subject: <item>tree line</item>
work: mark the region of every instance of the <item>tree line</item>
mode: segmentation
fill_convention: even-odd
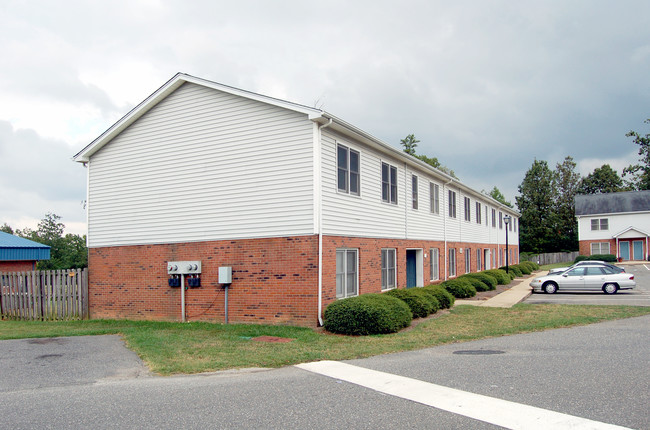
[[[535,160],[518,188],[519,194],[516,198],[516,203],[521,214],[519,239],[521,252],[538,253],[572,251],[578,250],[578,226],[575,214],[575,195],[580,194],[595,194],[627,191],[650,190],[650,133],[643,136],[632,130],[625,135],[633,138],[633,143],[639,146],[638,154],[640,158],[638,163],[625,168],[621,177],[609,164],[604,164],[583,178],[576,170],[576,164],[569,155],[552,171],[545,160]],[[644,122],[649,125],[650,120]]]
[[[39,261],[37,264],[37,270],[58,270],[84,268],[88,266],[88,252],[86,244],[86,235],[80,236],[76,234],[64,234],[65,225],[61,221],[61,216],[51,213],[47,213],[44,218],[40,221],[36,230],[26,228],[22,230],[14,229],[6,223],[0,229],[1,231],[43,244],[51,247],[50,252],[50,260]]]

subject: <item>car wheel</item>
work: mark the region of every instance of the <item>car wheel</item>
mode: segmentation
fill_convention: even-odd
[[[546,283],[543,287],[544,291],[548,294],[554,294],[558,289],[558,285],[553,282],[548,282],[550,283]]]
[[[612,283],[607,283],[602,288],[604,293],[609,294],[613,294],[617,293],[618,289],[618,287],[616,284]]]

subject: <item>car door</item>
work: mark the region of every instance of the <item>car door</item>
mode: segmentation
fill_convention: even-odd
[[[584,277],[584,290],[594,290],[601,291],[602,287],[606,282],[605,272],[601,267],[587,266],[586,271]]]
[[[577,290],[579,291],[584,289],[584,275],[586,267],[576,267],[562,274],[562,280],[560,281],[559,290]]]

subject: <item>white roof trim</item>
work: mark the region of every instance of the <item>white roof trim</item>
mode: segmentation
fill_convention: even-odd
[[[632,226],[629,226],[629,227],[612,236],[614,238],[616,238],[632,230],[633,230],[647,237],[650,236],[650,234],[647,233],[639,229]]]
[[[138,119],[182,85],[187,82],[203,86],[235,95],[306,114],[312,121],[322,117],[323,111],[302,105],[262,95],[221,84],[182,73],[177,74],[129,112],[73,157],[74,161],[85,163],[89,161],[91,155],[95,153]]]

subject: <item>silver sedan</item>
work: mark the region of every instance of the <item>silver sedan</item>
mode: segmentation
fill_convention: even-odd
[[[607,294],[613,294],[622,289],[633,289],[636,285],[633,274],[623,272],[617,273],[606,265],[601,265],[597,266],[584,266],[571,268],[563,272],[535,278],[531,283],[534,292],[544,292],[552,294],[558,291],[602,291]]]

